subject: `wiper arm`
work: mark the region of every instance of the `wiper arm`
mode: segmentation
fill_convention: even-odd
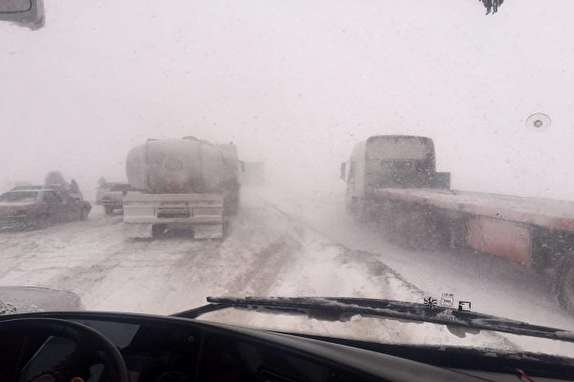
[[[438,306],[430,307],[425,304],[382,299],[315,297],[278,297],[265,298],[251,297],[240,298],[228,297],[207,297],[208,305],[175,314],[176,317],[195,318],[207,313],[230,308],[235,308],[277,313],[302,314],[321,320],[344,321],[355,315],[440,324],[452,328],[456,328],[475,333],[482,330],[501,332],[532,337],[537,337],[574,343],[574,332],[549,327],[534,325],[525,322],[501,318],[490,315]]]

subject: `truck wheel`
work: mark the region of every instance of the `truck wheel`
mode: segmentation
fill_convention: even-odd
[[[87,220],[89,214],[89,210],[85,209],[87,208],[82,208],[80,214],[80,220]]]
[[[230,216],[234,216],[237,215],[239,208],[239,202],[237,199],[233,199],[231,203],[230,214]]]
[[[349,209],[352,216],[357,223],[362,224],[366,224],[374,220],[374,215],[372,209],[371,210],[365,201],[361,200],[354,199],[351,204]]]
[[[238,210],[238,203],[237,199],[233,199],[229,200],[225,208],[224,214],[228,216],[234,216],[237,214]]]
[[[562,268],[561,273],[559,278],[558,293],[558,298],[561,305],[565,309],[570,313],[574,314],[574,258],[565,262],[564,266],[560,267]]]
[[[166,230],[167,228],[165,224],[153,224],[151,228],[151,237],[154,238],[154,239],[162,236],[165,235]]]
[[[437,250],[446,247],[448,243],[448,230],[441,223],[439,218],[430,210],[424,207],[420,206],[412,209],[406,208],[401,211],[396,211],[392,224],[392,234],[400,245],[415,250]]]
[[[105,212],[105,214],[109,216],[113,214],[113,208],[109,206],[105,206],[104,208]]]
[[[352,215],[353,213],[353,205],[351,201],[347,200],[345,202],[345,210],[348,215]]]
[[[238,191],[233,193],[226,198],[224,200],[224,215],[229,216],[234,216],[238,213],[239,207],[239,201],[240,197]]]

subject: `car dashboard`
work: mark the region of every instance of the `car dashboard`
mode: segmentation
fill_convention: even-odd
[[[264,381],[268,382],[299,381],[336,381],[369,380],[361,377],[361,372],[342,367],[336,368],[334,362],[321,361],[319,357],[311,359],[304,352],[300,354],[267,342],[265,338],[252,338],[245,332],[237,332],[232,328],[193,320],[153,316],[81,312],[52,314],[33,314],[75,321],[95,329],[114,343],[120,351],[128,369],[131,382],[237,381]],[[109,380],[102,363],[96,356],[86,354],[81,351],[82,346],[69,339],[52,336],[34,337],[17,344],[14,339],[0,343],[0,355],[5,361],[0,370],[1,375],[11,375],[14,381],[23,382],[43,381],[45,375],[59,375],[55,370],[69,377],[82,376],[84,381],[97,382]],[[21,354],[16,358],[27,360],[10,369],[8,363],[9,355],[16,347]]]
[[[1,317],[0,321],[16,318],[37,317],[55,318],[74,321],[94,329],[111,341],[120,351],[127,368],[131,382],[237,381],[296,382],[384,381],[448,381],[500,380],[516,380],[516,375],[504,373],[485,374],[480,371],[469,372],[453,365],[433,366],[422,361],[404,358],[407,347],[379,349],[365,347],[361,348],[358,343],[337,343],[315,338],[236,327],[182,318],[146,315],[91,312],[72,312],[68,313],[36,313]],[[82,351],[83,344],[56,336],[41,336],[32,333],[28,338],[3,338],[0,342],[0,373],[5,381],[30,382],[50,381],[45,375],[63,375],[67,381],[80,377],[77,381],[95,382],[112,381],[99,356]],[[562,366],[563,375],[574,371],[574,366]]]

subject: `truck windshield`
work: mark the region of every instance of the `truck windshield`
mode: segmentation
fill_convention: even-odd
[[[79,295],[86,309],[168,314],[204,305],[207,296],[360,297],[459,306],[481,313],[574,331],[574,5],[574,0],[287,0],[44,0],[45,23],[36,31],[0,20],[0,192],[21,191],[0,197],[0,284],[69,290]],[[573,356],[574,346],[529,343],[502,335],[456,337],[445,330],[362,318],[353,323],[334,321],[337,336],[367,336],[372,340],[512,349],[527,348]],[[289,318],[242,316],[240,311],[219,313],[234,322],[259,327],[268,325],[283,331],[301,330],[329,332],[328,324],[304,317]],[[36,200],[33,185],[56,192],[62,200],[22,203]]]
[[[368,144],[367,152],[370,159],[391,160],[422,160],[427,159],[429,154],[432,153],[432,145],[426,140],[422,140],[414,138],[395,138],[387,139],[381,138],[369,141]]]

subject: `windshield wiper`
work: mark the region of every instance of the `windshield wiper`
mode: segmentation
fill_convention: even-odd
[[[207,313],[230,308],[244,309],[275,313],[303,314],[315,319],[335,321],[345,321],[356,315],[412,321],[433,323],[447,326],[453,334],[475,333],[484,330],[570,342],[574,342],[574,332],[549,327],[534,325],[524,322],[468,311],[463,311],[447,307],[435,306],[430,307],[424,304],[383,299],[315,297],[272,297],[268,298],[248,297],[243,298],[225,297],[207,297],[208,304],[197,308],[174,314],[175,317],[196,318]]]

